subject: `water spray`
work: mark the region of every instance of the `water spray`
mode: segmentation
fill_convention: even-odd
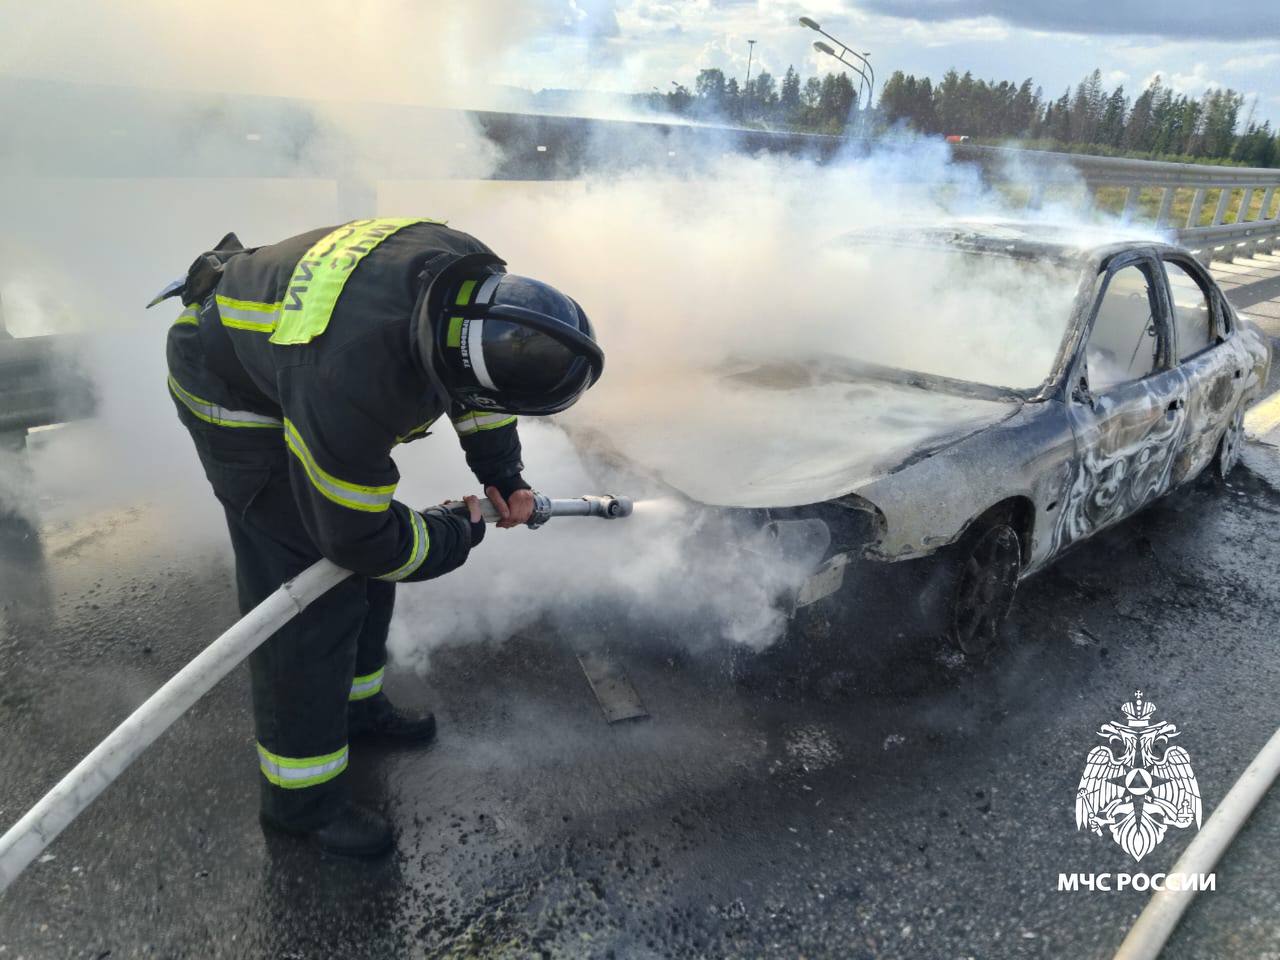
[[[127,769],[136,758],[196,702],[266,640],[325,593],[353,574],[328,560],[321,560],[285,583],[208,646],[119,725],[0,838],[0,892],[4,891],[89,804]],[[571,499],[553,499],[535,494],[535,513],[528,525],[535,528],[553,517],[580,516],[613,519],[629,517],[634,507],[629,497],[587,496]],[[496,509],[485,500],[480,507],[487,523],[499,520]],[[464,503],[453,501],[444,505],[451,510],[467,509]]]

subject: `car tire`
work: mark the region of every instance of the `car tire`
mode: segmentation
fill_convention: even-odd
[[[1244,409],[1242,403],[1236,409],[1216,449],[1213,465],[1214,479],[1218,481],[1225,481],[1235,467],[1239,464],[1245,440],[1244,419]]]
[[[1006,518],[998,517],[982,523],[960,541],[954,560],[954,584],[947,613],[945,639],[969,659],[980,660],[988,656],[998,641],[1000,630],[1013,604],[1022,567],[1022,547],[1019,535]]]

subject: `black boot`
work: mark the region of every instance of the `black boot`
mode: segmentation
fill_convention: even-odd
[[[436,731],[436,722],[433,714],[429,712],[419,716],[407,713],[392,705],[383,692],[366,699],[354,701],[349,704],[348,723],[348,739],[377,740],[392,744],[411,746],[424,746],[434,739]]]
[[[349,803],[332,820],[312,830],[297,830],[275,821],[265,814],[260,814],[260,821],[264,828],[286,834],[312,839],[324,853],[347,857],[370,858],[382,856],[390,852],[393,846],[393,838],[390,826],[383,817],[363,807]]]

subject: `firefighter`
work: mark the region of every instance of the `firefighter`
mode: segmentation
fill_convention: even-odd
[[[417,510],[393,498],[399,475],[390,454],[395,445],[421,439],[440,417],[452,422],[470,467],[507,528],[530,519],[534,495],[523,478],[516,414],[547,415],[569,408],[599,377],[604,363],[589,320],[577,303],[544,282],[505,273],[503,261],[478,240],[435,221],[374,218],[315,230],[267,246],[246,250],[231,233],[152,303],[180,295],[184,308],[168,335],[169,389],[215,495],[224,507],[234,553],[239,606],[245,614],[286,581],[324,556],[355,573],[272,636],[250,659],[264,830],[313,838],[326,853],[376,857],[392,848],[391,828],[382,817],[351,802],[347,783],[348,741],[371,739],[409,746],[427,744],[436,734],[432,714],[412,715],[393,706],[383,691],[387,637],[397,583],[437,578],[459,567],[484,536],[476,497],[470,497],[465,518],[439,508]]]

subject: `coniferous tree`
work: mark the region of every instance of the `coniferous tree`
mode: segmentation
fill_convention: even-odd
[[[1244,97],[1232,89],[1209,89],[1198,98],[1176,93],[1157,74],[1131,103],[1122,84],[1107,94],[1097,68],[1053,102],[1046,102],[1042,91],[1029,77],[1020,82],[979,78],[950,69],[935,86],[932,79],[894,71],[882,85],[873,116],[881,129],[903,126],[924,134],[951,134],[992,139],[1034,139],[1054,148],[1088,148],[1154,156],[1186,156],[1261,166],[1280,166],[1280,137],[1268,121],[1254,123],[1253,108],[1241,122]],[[656,91],[641,98],[652,106],[699,117],[760,124],[779,124],[796,129],[833,133],[846,132],[859,104],[859,91],[848,72],[803,78],[789,65],[780,84],[764,69],[744,87],[715,67],[699,71],[692,91],[680,85],[664,95]]]

